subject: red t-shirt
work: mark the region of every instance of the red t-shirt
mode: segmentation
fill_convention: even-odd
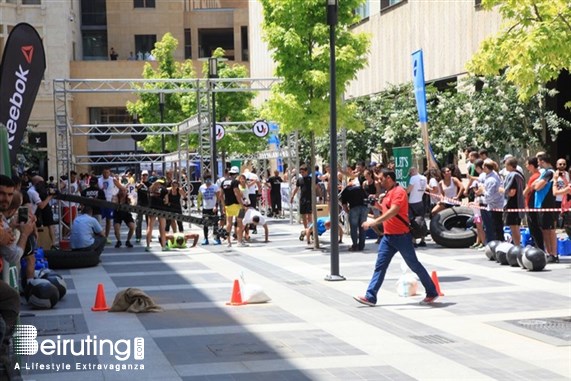
[[[393,235],[410,233],[410,230],[408,224],[408,196],[406,190],[397,185],[390,190],[383,199],[381,205],[383,214],[387,212],[392,205],[396,204],[400,206],[399,214],[405,222],[401,221],[397,216],[395,216],[383,222],[384,234]]]

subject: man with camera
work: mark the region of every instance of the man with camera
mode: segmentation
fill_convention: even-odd
[[[426,291],[426,297],[419,303],[423,305],[432,304],[438,297],[438,292],[427,271],[418,260],[415,251],[408,221],[408,197],[405,189],[397,185],[395,171],[383,169],[380,176],[381,185],[386,192],[379,205],[382,212],[381,216],[373,220],[365,221],[362,225],[363,229],[367,229],[371,226],[383,222],[384,234],[379,245],[377,258],[372,278],[364,296],[355,296],[354,299],[359,303],[370,306],[375,306],[377,302],[377,295],[383,282],[389,265],[396,252],[400,252],[408,267],[417,275]]]
[[[0,218],[2,223],[0,226],[0,257],[0,271],[3,265],[2,258],[12,263],[18,261],[23,252],[29,235],[33,232],[35,222],[34,217],[30,214],[27,222],[22,221],[17,228],[20,234],[20,238],[16,238],[16,232],[12,231],[5,214],[10,210],[15,192],[15,185],[11,178],[4,175],[0,175]],[[20,309],[20,300],[18,292],[3,280],[0,280],[0,356],[6,356],[9,345],[9,337],[15,324],[16,324]]]

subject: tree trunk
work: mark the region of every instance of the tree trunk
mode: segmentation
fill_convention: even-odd
[[[310,165],[309,172],[311,175],[311,188],[312,210],[313,229],[314,245],[314,249],[320,249],[319,240],[317,226],[316,222],[317,218],[317,206],[316,208],[317,201],[317,197],[316,186],[317,180],[315,174],[315,136],[314,132],[310,132]]]

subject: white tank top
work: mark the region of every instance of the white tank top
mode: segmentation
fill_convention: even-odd
[[[441,183],[444,194],[445,197],[452,198],[456,197],[458,193],[458,189],[453,179],[451,179],[451,182],[449,186],[446,186],[446,185],[443,179]]]

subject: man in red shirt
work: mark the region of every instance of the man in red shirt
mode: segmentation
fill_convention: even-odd
[[[395,253],[400,252],[408,267],[417,275],[426,291],[426,297],[419,303],[423,305],[432,304],[438,297],[438,292],[427,271],[418,260],[414,248],[409,226],[408,213],[408,196],[406,190],[398,185],[394,171],[383,168],[380,179],[382,188],[387,190],[380,203],[382,214],[374,220],[366,221],[361,226],[366,230],[371,226],[383,223],[384,235],[379,245],[377,258],[373,275],[365,296],[357,296],[353,298],[360,303],[373,307],[377,301],[377,294],[381,287],[388,267]]]

